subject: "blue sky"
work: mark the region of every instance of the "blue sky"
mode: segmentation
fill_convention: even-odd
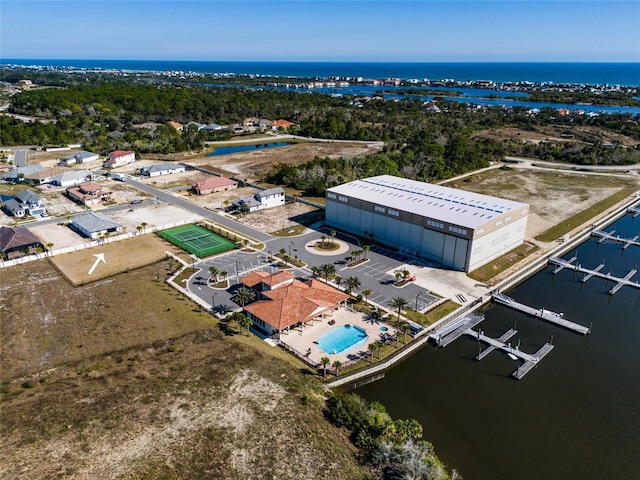
[[[0,58],[73,59],[225,60],[252,61],[571,61],[640,62],[640,1],[491,1],[483,0],[461,1],[340,1],[318,0],[278,1],[273,0],[251,1],[130,0],[126,2],[85,0],[59,1],[0,0]]]

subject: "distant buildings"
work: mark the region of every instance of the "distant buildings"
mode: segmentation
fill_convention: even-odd
[[[87,170],[71,170],[55,176],[51,178],[51,184],[62,187],[66,187],[79,185],[81,183],[86,182],[89,176],[92,175],[92,172]]]

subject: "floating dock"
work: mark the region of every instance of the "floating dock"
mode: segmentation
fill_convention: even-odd
[[[478,314],[469,314],[462,317],[452,324],[439,331],[433,333],[428,336],[433,341],[440,347],[444,347],[448,345],[465,334],[466,331],[476,326],[484,320],[484,315]]]
[[[512,373],[512,377],[518,380],[522,379],[538,362],[552,350],[554,346],[550,343],[546,343],[537,351],[533,355],[520,351],[518,347],[513,347],[509,344],[503,342],[512,336],[517,332],[513,329],[509,330],[498,339],[495,339],[487,336],[481,331],[476,331],[468,329],[463,333],[477,339],[478,341],[489,345],[486,349],[477,355],[476,358],[479,362],[490,353],[496,349],[504,352],[524,362]]]
[[[497,303],[522,312],[550,323],[583,335],[590,333],[590,328],[584,326],[565,319],[563,314],[554,312],[543,308],[537,309],[521,303],[517,302],[512,298],[500,293],[494,293],[491,298]]]
[[[626,211],[629,213],[633,214],[633,216],[634,218],[640,215],[640,206],[638,207],[631,207]]]
[[[607,292],[612,295],[614,294],[624,286],[627,286],[640,289],[640,283],[636,281],[632,281],[631,278],[637,273],[637,269],[634,268],[623,277],[618,277],[614,276],[609,273],[605,274],[599,271],[601,266],[599,266],[594,269],[583,268],[580,264],[574,266],[575,257],[574,257],[568,261],[560,258],[553,257],[549,259],[549,263],[561,268],[554,269],[554,274],[565,268],[573,270],[573,271],[586,274],[582,281],[585,282],[593,277],[601,278],[607,281],[612,281],[617,283]]]
[[[609,241],[617,243],[623,243],[623,249],[626,249],[630,246],[640,246],[640,242],[638,240],[640,237],[640,235],[637,235],[632,238],[626,238],[614,235],[616,230],[611,230],[610,232],[606,232],[598,230],[591,231],[591,236],[599,237],[598,243],[602,243],[606,241]]]

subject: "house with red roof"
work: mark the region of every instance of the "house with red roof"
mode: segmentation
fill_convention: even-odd
[[[332,317],[334,311],[350,297],[346,294],[320,281],[313,279],[303,282],[297,280],[294,274],[288,271],[281,271],[271,274],[264,272],[256,271],[248,274],[240,281],[244,285],[258,292],[259,300],[245,306],[244,311],[257,327],[269,335],[276,333],[288,332],[292,327],[322,320],[327,317]]]
[[[278,119],[271,124],[271,128],[274,130],[286,130],[290,128],[290,127],[294,125],[294,123],[283,119]]]
[[[233,189],[238,187],[238,182],[234,180],[222,176],[220,177],[211,177],[193,184],[192,188],[196,194],[201,195],[227,190]]]
[[[135,152],[131,151],[118,150],[110,153],[103,165],[106,168],[114,168],[135,162]]]

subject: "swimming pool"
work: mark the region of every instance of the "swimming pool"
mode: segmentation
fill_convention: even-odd
[[[352,348],[358,347],[364,344],[368,337],[367,333],[361,328],[357,326],[346,325],[341,327],[337,327],[323,334],[318,341],[319,348],[325,352],[331,354],[341,353]]]

